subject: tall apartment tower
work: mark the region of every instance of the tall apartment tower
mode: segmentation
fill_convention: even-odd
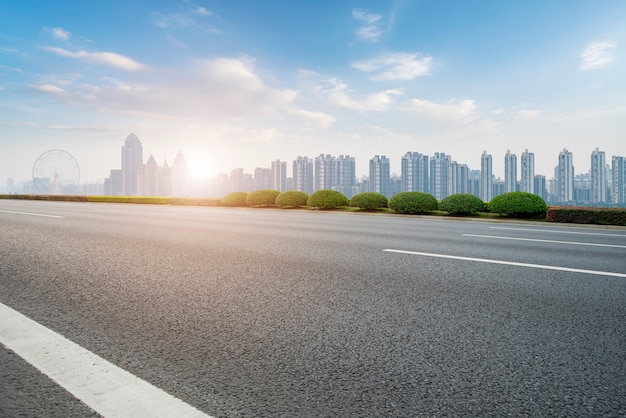
[[[143,178],[143,149],[140,141],[134,133],[131,133],[126,139],[123,147],[122,148],[122,193],[129,196],[142,194]]]
[[[547,188],[546,177],[543,175],[536,175],[535,174],[533,184],[534,182],[534,191],[533,193],[540,197],[545,201],[547,202],[548,198],[547,192]]]
[[[286,191],[287,175],[286,177],[286,162],[278,159],[276,161],[272,161],[271,166],[272,188],[281,192]]]
[[[485,202],[489,202],[493,196],[493,184],[492,161],[492,156],[484,151],[481,157],[481,194],[480,198]]]
[[[401,158],[401,191],[408,191],[429,192],[429,176],[428,172],[429,168],[429,157],[420,153],[414,152],[408,152]]]
[[[535,174],[534,165],[535,167],[534,153],[530,153],[527,149],[521,154],[521,191],[531,193],[535,193],[534,186],[534,180]]]
[[[440,201],[449,195],[449,182],[451,158],[444,153],[435,153],[433,157],[430,160],[430,183],[429,185],[430,193]]]
[[[320,190],[332,190],[336,183],[335,173],[336,163],[334,156],[321,154],[315,158],[315,191]]]
[[[612,203],[621,204],[626,204],[626,157],[622,156],[612,156],[612,176],[611,193]]]
[[[341,155],[336,159],[335,176],[337,180],[337,184],[335,185],[335,189],[343,194],[350,199],[354,195],[354,191],[356,184],[355,158],[348,155]]]
[[[390,179],[390,160],[385,156],[379,156],[377,155],[369,161],[369,192],[376,192],[382,194],[388,198],[392,197],[391,196],[389,185]]]
[[[185,158],[183,155],[181,150],[179,150],[175,158],[171,169],[172,187],[172,196],[186,196],[188,193],[187,185],[188,187],[188,166]]]
[[[591,202],[596,203],[603,203],[607,201],[607,183],[606,160],[605,152],[596,147],[596,148],[591,155]]]
[[[293,161],[293,175],[294,189],[300,191],[304,192],[310,195],[314,192],[314,165],[313,160],[306,157],[298,156],[296,160]]]
[[[574,177],[573,156],[571,152],[564,148],[559,154],[557,167],[555,169],[555,194],[558,202],[569,202],[574,200]]]
[[[511,154],[510,150],[507,150],[505,157],[505,193],[516,191],[517,185],[517,158],[516,154]]]
[[[464,194],[468,193],[469,189],[469,172],[468,168],[466,164],[460,164],[453,160],[450,164],[449,176],[448,189],[448,195],[463,193]]]

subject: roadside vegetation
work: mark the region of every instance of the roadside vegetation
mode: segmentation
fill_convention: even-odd
[[[388,199],[380,193],[370,192],[359,193],[350,199],[336,190],[320,190],[310,195],[300,191],[293,190],[282,192],[275,190],[260,190],[249,193],[241,192],[229,193],[220,199],[210,198],[189,198],[138,196],[89,196],[67,195],[0,195],[0,199],[45,200],[54,201],[97,202],[207,206],[288,208],[310,210],[332,210],[411,215],[426,215],[447,217],[456,216],[496,219],[515,219],[542,220],[553,222],[626,226],[626,209],[618,208],[572,207],[548,207],[541,197],[525,192],[510,192],[495,197],[489,202],[484,202],[474,195],[466,194],[455,194],[438,201],[433,195],[423,192],[400,192]]]

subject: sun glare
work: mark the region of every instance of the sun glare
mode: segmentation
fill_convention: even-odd
[[[203,179],[209,177],[210,173],[210,167],[205,163],[198,162],[191,164],[189,172],[191,178],[194,179]]]

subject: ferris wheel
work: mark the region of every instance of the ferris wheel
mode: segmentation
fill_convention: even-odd
[[[77,192],[80,178],[80,169],[77,161],[71,154],[63,150],[57,149],[53,149],[45,152],[38,157],[33,166],[32,172],[33,182],[38,192],[44,194],[73,194]]]

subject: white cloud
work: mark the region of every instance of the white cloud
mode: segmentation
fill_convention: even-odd
[[[583,51],[581,55],[582,62],[580,68],[583,71],[604,68],[615,61],[615,57],[612,51],[617,48],[617,42],[608,39],[607,41],[595,42],[590,43]]]
[[[53,94],[62,94],[66,92],[67,91],[57,86],[50,84],[32,84],[34,85],[30,85],[30,88],[44,93]]]
[[[191,26],[195,24],[194,19],[190,16],[186,14],[178,13],[173,13],[171,14],[159,14],[156,16],[155,23],[158,27],[163,28],[183,28]]]
[[[70,39],[71,36],[71,32],[67,31],[60,27],[48,28],[47,27],[43,29],[51,33],[53,38],[60,40],[66,41]]]
[[[477,119],[476,106],[474,100],[468,99],[442,104],[437,103],[426,100],[416,99],[412,99],[404,104],[401,108],[404,110],[419,114],[431,119],[454,121],[465,123],[471,122]]]
[[[539,110],[523,109],[516,112],[516,115],[523,118],[536,118],[540,116],[541,115],[541,111]]]
[[[194,9],[195,14],[197,14],[203,16],[211,16],[213,13],[209,10],[203,7],[198,7]]]
[[[291,114],[303,120],[307,126],[314,126],[326,129],[330,127],[336,120],[334,116],[326,114],[321,112],[304,110],[305,109],[299,109],[288,112]]]
[[[402,90],[398,89],[390,89],[375,93],[369,94],[358,99],[351,97],[347,89],[342,89],[333,92],[329,95],[332,103],[339,106],[361,111],[386,111],[394,101],[393,97],[398,96],[403,94]]]
[[[432,57],[428,56],[422,56],[417,53],[401,53],[387,53],[379,56],[372,59],[354,62],[351,66],[361,71],[369,73],[374,73],[369,79],[379,81],[386,80],[411,80],[420,76],[428,75],[432,66]]]
[[[364,24],[355,31],[358,38],[366,41],[375,42],[379,40],[383,33],[378,23],[382,20],[382,15],[368,13],[361,9],[354,9],[352,12],[352,18]]]
[[[145,69],[147,67],[126,56],[111,52],[90,52],[84,51],[72,52],[61,48],[53,47],[45,47],[44,49],[48,51],[64,57],[76,58],[88,62],[100,65],[105,65],[127,71],[137,71]]]

